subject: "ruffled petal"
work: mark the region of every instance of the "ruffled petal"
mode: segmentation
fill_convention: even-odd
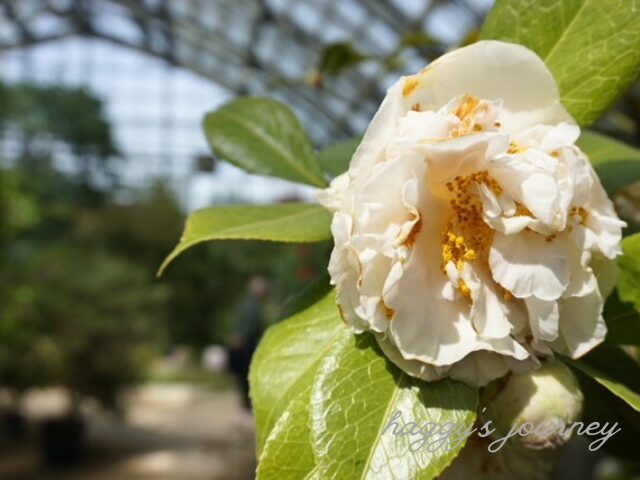
[[[602,297],[596,287],[587,295],[579,297],[570,297],[559,300],[560,318],[560,338],[553,343],[554,349],[575,358],[581,357],[602,342],[606,335],[607,329],[602,314],[603,304]]]
[[[534,150],[530,150],[521,154],[513,155],[501,155],[495,158],[491,162],[489,170],[492,175],[512,199],[526,207],[534,216],[552,228],[556,226],[555,221],[559,206],[559,190],[555,174],[556,165],[552,158]]]
[[[563,242],[553,241],[549,242],[541,235],[528,231],[524,231],[516,235],[507,235],[496,233],[490,250],[489,261],[494,280],[518,298],[525,298],[533,296],[543,300],[553,300],[559,298],[569,283],[570,276],[569,263]]]
[[[409,360],[405,359],[394,344],[391,337],[377,333],[375,336],[378,344],[386,357],[405,372],[414,377],[427,381],[434,381],[442,379],[445,375],[447,369],[439,369],[423,362],[416,360]]]
[[[495,283],[491,279],[490,275],[485,273],[480,269],[475,269],[467,264],[463,271],[463,278],[470,291],[472,301],[472,305],[470,311],[470,320],[475,330],[481,338],[494,339],[498,339],[507,337],[511,334],[514,327],[510,320],[509,314],[511,313],[506,306],[506,302],[499,297],[495,287]]]
[[[581,248],[600,252],[611,260],[622,253],[620,245],[622,234],[622,228],[627,225],[617,217],[612,202],[607,196],[595,172],[591,171],[592,181],[589,204],[585,207],[588,215],[581,224],[577,224],[573,229],[571,236],[576,244]]]
[[[538,340],[550,342],[556,339],[559,333],[559,313],[558,302],[554,300],[548,301],[537,298],[532,296],[524,299],[529,316],[529,323],[533,337]]]

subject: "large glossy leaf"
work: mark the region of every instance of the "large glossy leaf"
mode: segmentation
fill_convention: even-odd
[[[311,442],[309,415],[311,382],[309,386],[299,393],[289,404],[278,420],[271,431],[260,456],[257,472],[257,480],[306,480],[320,478]]]
[[[272,99],[252,97],[244,97],[233,101],[206,116],[204,122],[204,130],[214,154],[251,173],[274,176],[323,188],[326,184],[314,153],[312,145],[304,129],[293,113],[284,105]]]
[[[462,443],[449,451],[445,447],[428,449],[427,444],[437,439],[433,436],[421,449],[416,442],[411,452],[410,447],[420,436],[393,435],[393,428],[399,434],[402,426],[415,421],[419,428],[429,421],[441,425],[450,422],[465,426],[473,424],[477,402],[477,390],[455,381],[444,381],[433,383],[418,381],[406,375],[385,359],[372,334],[353,335],[347,331],[335,344],[333,349],[322,361],[313,386],[311,410],[313,442],[321,478],[396,479],[431,479],[437,477],[450,463],[462,447]],[[387,427],[396,413],[400,412],[399,425]]]
[[[181,238],[178,244],[165,260],[159,270],[159,275],[178,256],[186,250],[197,244],[205,241],[238,239],[247,240],[260,240],[284,242],[315,242],[330,239],[330,214],[321,206],[310,204],[279,204],[277,205],[239,205],[214,207],[196,211],[189,215]]]
[[[597,173],[606,191],[610,194],[640,179],[640,150],[629,146],[619,141],[598,133],[587,131],[583,131],[577,143],[580,148],[587,154]]]
[[[320,360],[331,348],[339,334],[347,329],[341,320],[335,302],[335,292],[332,291],[316,304],[296,315],[270,328],[266,333],[253,358],[249,375],[252,400],[257,427],[257,437],[258,451],[261,451],[267,437],[275,424],[292,400],[309,385],[312,381]]]
[[[590,124],[629,86],[640,70],[640,25],[637,2],[626,0],[496,0],[481,32],[481,38],[508,41],[524,45],[535,51],[546,63],[554,75],[559,86],[563,103],[582,126]]]
[[[347,171],[349,166],[350,160],[361,141],[361,138],[357,138],[352,140],[337,143],[322,150],[319,155],[319,162],[324,171],[333,177],[337,176]]]

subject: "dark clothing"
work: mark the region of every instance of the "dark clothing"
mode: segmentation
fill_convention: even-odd
[[[258,301],[251,296],[247,296],[241,303],[237,322],[234,331],[235,337],[242,340],[242,346],[229,348],[229,368],[237,377],[243,398],[243,404],[247,409],[251,409],[249,397],[249,387],[248,376],[251,359],[254,352],[261,337],[263,321],[262,316],[262,307]]]
[[[263,324],[262,305],[253,297],[249,295],[242,300],[240,306],[239,313],[234,330],[235,335],[245,340],[255,338],[259,338],[262,332]]]

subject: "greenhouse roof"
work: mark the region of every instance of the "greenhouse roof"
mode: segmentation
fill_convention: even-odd
[[[416,71],[451,45],[461,42],[479,23],[491,4],[490,0],[440,0],[422,1],[380,0],[81,0],[0,0],[0,50],[12,49],[77,35],[96,37],[141,51],[197,73],[239,95],[270,95],[281,99],[294,108],[318,145],[334,140],[361,134],[374,112],[385,90],[398,74]]]

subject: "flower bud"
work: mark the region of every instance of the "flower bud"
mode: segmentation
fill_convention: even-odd
[[[580,419],[583,407],[583,395],[577,380],[568,367],[559,361],[543,363],[538,370],[522,374],[515,374],[504,380],[495,382],[486,388],[483,394],[482,403],[486,408],[481,415],[482,420],[491,422],[496,431],[492,434],[492,438],[503,438],[509,435],[509,442],[513,442],[522,447],[535,450],[554,450],[567,443],[574,431],[568,428],[574,422]]]

